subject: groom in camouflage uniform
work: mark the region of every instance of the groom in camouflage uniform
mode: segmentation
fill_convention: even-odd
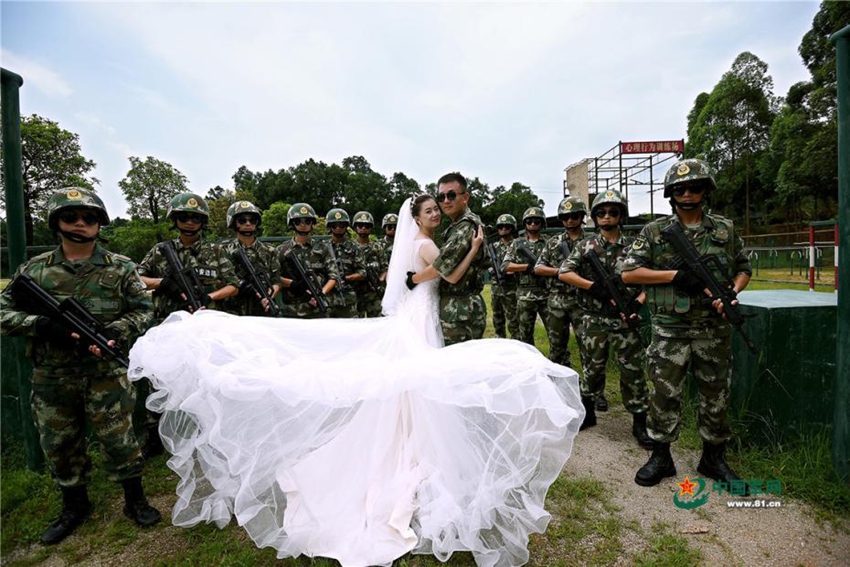
[[[100,227],[109,223],[109,217],[100,198],[87,189],[72,187],[55,192],[48,200],[48,225],[62,237],[60,247],[35,257],[20,267],[11,282],[0,295],[0,329],[4,336],[23,336],[28,340],[27,351],[33,360],[31,405],[41,444],[53,479],[60,486],[63,497],[63,508],[59,518],[42,534],[41,541],[46,545],[58,543],[73,532],[92,512],[87,490],[90,479],[91,461],[87,453],[86,429],[89,424],[101,447],[103,463],[111,479],[122,483],[125,497],[124,514],[141,526],[148,526],[160,521],[160,513],[148,504],[141,483],[142,455],[131,424],[136,394],[126,375],[126,369],[116,362],[101,359],[99,348],[83,344],[58,322],[37,313],[39,308],[15,293],[15,281],[23,274],[30,276],[36,284],[60,302],[68,298],[78,299],[105,327],[105,331],[126,347],[149,328],[152,321],[152,305],[130,259],[107,251],[96,243]]]
[[[700,253],[717,257],[724,272],[714,274],[720,282],[731,280],[733,292],[738,293],[745,288],[751,275],[751,268],[743,249],[743,240],[736,234],[732,220],[703,211],[705,198],[717,187],[710,167],[703,160],[687,159],[674,163],[665,177],[664,196],[670,199],[674,214],[646,225],[634,243],[621,267],[623,280],[634,285],[644,285],[651,314],[653,340],[648,350],[650,373],[655,386],[649,413],[649,434],[657,443],[650,459],[636,474],[635,483],[650,487],[676,472],[669,445],[678,438],[681,421],[683,385],[690,365],[699,390],[698,426],[703,442],[703,453],[697,469],[700,474],[725,483],[740,480],[725,459],[725,447],[732,434],[728,419],[731,373],[731,325],[722,318],[723,305],[718,299],[711,305],[705,305],[705,284],[687,269],[677,269],[677,255],[673,246],[663,238],[662,231],[677,222]]]
[[[468,209],[469,196],[466,179],[460,173],[449,173],[439,178],[437,201],[443,211],[452,221],[443,234],[443,244],[440,249],[440,254],[433,264],[442,276],[439,283],[440,305],[440,320],[446,346],[457,343],[482,337],[486,326],[486,306],[481,293],[483,286],[483,274],[487,266],[483,249],[479,251],[466,272],[456,284],[445,281],[465,257],[481,222],[480,218]]]

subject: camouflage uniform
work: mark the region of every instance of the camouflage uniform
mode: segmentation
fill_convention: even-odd
[[[529,271],[515,274],[518,280],[517,291],[517,299],[518,339],[534,346],[534,330],[538,313],[548,333],[547,297],[548,293],[546,279],[532,274],[531,269]],[[513,240],[507,249],[502,264],[502,271],[506,270],[509,263],[522,264],[530,263],[527,259],[519,253],[519,247],[526,247],[537,259],[541,255],[546,246],[546,242],[542,237],[535,241],[531,241],[526,237],[521,237]]]
[[[329,244],[333,249],[335,255],[342,268],[338,282],[344,282],[342,294],[335,288],[328,299],[331,307],[331,316],[337,318],[358,318],[358,297],[355,287],[358,282],[350,283],[344,281],[346,275],[357,274],[365,276],[365,269],[360,249],[353,241],[347,239],[339,244],[331,242]]]
[[[620,386],[624,405],[631,414],[646,413],[648,403],[648,390],[643,368],[644,362],[644,350],[638,333],[623,322],[616,307],[607,302],[600,301],[584,290],[578,290],[577,301],[584,311],[582,322],[586,352],[581,387],[581,397],[595,400],[604,390],[605,374],[610,348],[614,347],[620,372]],[[601,233],[586,238],[577,244],[560,268],[560,273],[575,272],[585,279],[592,281],[596,280],[588,262],[582,257],[588,253],[595,253],[610,273],[614,273],[618,262],[622,261],[632,243],[632,239],[620,233],[616,241],[610,244]],[[640,290],[632,290],[635,297]]]
[[[550,283],[549,294],[547,305],[548,321],[548,335],[550,346],[550,352],[549,357],[551,361],[566,366],[571,366],[569,347],[569,335],[571,322],[576,328],[576,335],[580,351],[584,351],[579,331],[580,325],[573,317],[579,311],[577,299],[577,289],[560,281],[555,276]],[[587,236],[582,229],[578,239],[572,240],[566,231],[556,237],[550,238],[537,262],[536,266],[544,266],[559,269],[577,243]]]
[[[217,244],[199,239],[187,247],[178,238],[171,241],[183,266],[193,268],[203,286],[204,293],[209,293],[229,285],[238,287],[239,283],[235,270],[227,252]],[[138,270],[140,276],[154,278],[164,278],[168,272],[168,263],[158,244],[150,250],[139,265]],[[154,292],[153,299],[156,322],[161,323],[170,313],[186,309],[185,302]],[[215,301],[206,306],[210,309],[217,309],[221,306]],[[169,245],[168,241],[162,245]]]
[[[516,309],[517,303],[517,279],[515,275],[502,273],[502,287],[495,283],[495,278],[491,276],[491,302],[493,313],[492,317],[496,336],[502,338],[506,338],[506,326],[512,339],[518,339],[519,331]],[[493,245],[498,262],[502,261],[511,243],[500,240]]]
[[[467,271],[455,285],[443,279],[451,274],[463,260],[470,249],[472,241],[481,223],[480,218],[467,208],[461,216],[447,227],[442,236],[442,244],[439,255],[433,265],[442,276],[439,283],[440,307],[440,320],[446,346],[482,337],[486,326],[486,305],[481,295],[483,288],[483,274],[488,266],[483,249],[473,259]]]
[[[327,245],[314,239],[310,238],[303,244],[296,243],[294,239],[279,246],[277,250],[281,267],[281,277],[295,280],[300,279],[292,265],[285,257],[289,254],[294,254],[299,258],[305,269],[313,274],[316,287],[321,289],[325,283],[332,279],[338,282],[340,278],[336,265],[332,259]],[[322,316],[319,309],[309,304],[310,298],[307,293],[295,295],[289,289],[285,288],[281,291],[283,305],[282,316],[308,319]],[[329,307],[333,306],[329,299],[329,303]]]
[[[34,363],[31,404],[42,447],[54,480],[62,487],[80,487],[89,483],[91,462],[86,451],[86,417],[101,445],[104,466],[114,482],[141,476],[142,462],[140,448],[132,428],[132,413],[135,402],[135,393],[126,376],[126,370],[116,362],[99,359],[73,342],[71,337],[62,343],[36,334],[37,315],[29,315],[27,306],[16,304],[10,284],[0,295],[2,334],[8,336],[23,336],[27,338],[27,351]],[[40,286],[59,301],[69,297],[76,297],[102,322],[121,344],[129,347],[152,323],[152,304],[130,259],[107,251],[96,244],[89,259],[71,261],[66,258],[61,247],[35,257],[18,269],[15,276],[27,273]]]
[[[359,317],[363,318],[367,317],[372,318],[381,316],[381,302],[383,295],[383,286],[378,285],[378,289],[374,289],[367,280],[354,283],[354,288],[356,292],[357,310]],[[383,254],[377,242],[370,242],[366,244],[354,243],[359,249],[359,255],[365,277],[367,269],[377,282],[382,272],[383,262]]]
[[[279,284],[280,272],[280,261],[276,248],[257,239],[250,245],[241,244],[238,238],[231,238],[218,243],[223,251],[233,264],[236,276],[240,282],[247,278],[247,271],[236,261],[236,249],[242,248],[258,274],[266,274],[272,285]],[[260,301],[253,292],[245,295],[241,291],[239,295],[226,299],[223,303],[223,309],[230,313],[245,316],[270,316],[269,312],[264,309]]]
[[[670,285],[647,285],[646,290],[652,325],[652,342],[648,350],[650,374],[656,390],[651,400],[648,423],[650,436],[657,441],[668,443],[677,440],[681,423],[682,390],[689,364],[699,389],[698,425],[701,438],[713,444],[724,442],[731,437],[728,415],[731,373],[731,326],[720,317],[712,306],[703,304],[698,295],[689,295]],[[751,268],[743,249],[743,242],[730,220],[703,212],[703,223],[696,227],[682,227],[698,251],[705,255],[715,254],[726,268],[726,274],[715,274],[722,281],[741,273],[751,274]],[[620,266],[623,272],[643,267],[658,270],[669,269],[677,255],[672,245],[662,239],[661,230],[678,221],[677,215],[647,224],[628,252],[628,256]]]

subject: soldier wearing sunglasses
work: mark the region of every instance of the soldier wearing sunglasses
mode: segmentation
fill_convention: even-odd
[[[110,220],[103,203],[97,195],[86,189],[71,186],[55,193],[47,200],[48,224],[60,237],[61,243],[56,249],[33,258],[19,268],[11,283],[0,295],[2,335],[26,337],[33,362],[31,405],[41,444],[53,479],[62,491],[63,506],[60,516],[43,534],[40,540],[46,545],[56,544],[72,533],[90,514],[92,509],[87,490],[92,464],[87,452],[88,426],[100,444],[103,464],[111,480],[122,483],[125,499],[124,514],[140,526],[149,526],[160,521],[160,513],[148,504],[142,486],[142,454],[133,430],[132,415],[136,394],[127,378],[126,369],[113,360],[103,360],[99,347],[81,344],[80,337],[48,317],[32,313],[37,307],[23,303],[13,294],[15,277],[26,274],[58,301],[73,297],[84,304],[90,313],[105,324],[106,332],[126,348],[152,324],[152,305],[130,259],[107,251],[97,243],[101,226],[109,224]]]
[[[377,241],[378,248],[381,254],[381,269],[380,280],[385,286],[389,262],[391,257],[398,220],[398,216],[392,212],[384,216],[382,220],[382,229],[384,233],[384,237]]]
[[[580,330],[580,315],[576,298],[577,289],[558,280],[558,269],[578,242],[586,237],[583,227],[587,211],[586,205],[579,197],[567,197],[562,200],[558,208],[558,217],[565,229],[563,233],[548,240],[545,247],[534,268],[535,275],[551,278],[547,306],[549,320],[548,333],[550,348],[549,359],[564,366],[571,366],[571,357],[568,346],[570,324],[574,326],[580,352],[583,352],[582,337]]]
[[[482,337],[486,326],[486,306],[481,293],[483,289],[483,276],[488,264],[484,250],[478,251],[467,270],[455,284],[447,280],[464,260],[482,223],[479,217],[468,208],[469,196],[467,179],[459,173],[454,172],[442,176],[438,181],[438,192],[436,199],[442,212],[450,218],[451,222],[443,232],[439,255],[432,265],[441,275],[439,286],[440,304],[440,320],[446,346],[457,343]]]
[[[257,293],[249,283],[248,275],[236,260],[237,250],[241,248],[245,253],[257,274],[264,274],[273,285],[267,292],[270,297],[275,298],[280,290],[280,263],[275,247],[260,241],[258,235],[262,217],[261,211],[251,201],[235,201],[226,211],[226,225],[235,232],[235,237],[224,240],[220,244],[233,264],[240,282],[238,296],[225,300],[224,310],[237,315],[254,316],[269,316],[269,306],[259,300]]]
[[[534,328],[538,314],[548,332],[549,324],[547,307],[548,295],[547,283],[545,278],[534,274],[534,267],[546,247],[546,242],[540,233],[545,226],[545,215],[541,207],[530,207],[524,212],[522,220],[526,231],[524,236],[514,240],[506,252],[501,266],[504,273],[517,274],[517,312],[519,339],[534,346]]]
[[[731,325],[723,319],[723,304],[719,300],[707,305],[704,283],[686,269],[676,269],[676,251],[662,236],[662,230],[677,222],[702,255],[715,255],[726,273],[715,273],[720,281],[731,280],[735,294],[741,292],[749,282],[751,267],[743,249],[743,241],[736,232],[732,221],[704,211],[705,200],[716,187],[712,170],[706,162],[696,159],[685,159],[674,164],[665,176],[664,196],[670,199],[674,215],[647,224],[631,248],[621,267],[623,281],[646,286],[651,315],[653,340],[648,351],[650,375],[655,384],[655,392],[650,403],[649,434],[657,444],[649,460],[636,474],[635,483],[652,487],[676,472],[669,446],[678,438],[681,421],[683,385],[690,366],[699,391],[698,423],[704,451],[696,471],[717,481],[729,483],[740,478],[726,462],[725,447],[732,434],[728,417],[731,374]]]
[[[381,316],[381,301],[384,290],[380,277],[383,271],[383,255],[380,245],[376,242],[372,242],[370,238],[374,224],[373,215],[367,211],[359,211],[354,216],[353,225],[357,238],[356,246],[358,247],[363,267],[367,272],[367,277],[355,283],[357,302],[357,311],[360,318],[372,318]]]
[[[516,310],[517,302],[517,279],[515,275],[503,274],[501,286],[495,284],[491,285],[491,302],[493,323],[496,336],[500,338],[507,338],[506,329],[510,332],[510,337],[518,340],[519,332]],[[518,234],[516,218],[510,214],[502,214],[497,219],[496,224],[499,240],[492,245],[499,263],[503,259],[512,242]],[[490,266],[492,283],[495,279],[492,273],[494,268]]]
[[[162,244],[173,246],[182,265],[194,271],[202,285],[204,293],[200,296],[205,308],[219,309],[223,301],[237,294],[239,281],[228,255],[219,245],[203,239],[202,232],[209,219],[209,210],[206,201],[198,195],[188,192],[177,194],[170,202],[165,217],[172,222],[172,228],[178,231],[178,237]],[[151,249],[139,265],[138,272],[147,289],[153,290],[154,313],[156,324],[162,323],[172,312],[190,309],[180,288],[170,276],[170,269],[166,258],[158,244]],[[147,410],[144,423],[145,435],[143,454],[148,458],[162,453],[163,449],[158,432],[159,414]],[[135,383],[140,396],[147,396],[150,390],[150,383],[146,378]]]
[[[586,255],[596,255],[609,274],[614,276],[617,265],[624,259],[634,240],[622,234],[620,227],[628,215],[627,202],[617,190],[611,190],[597,194],[590,211],[600,232],[580,241],[560,267],[559,280],[578,288],[578,302],[583,311],[582,320],[585,348],[583,375],[580,383],[582,400],[586,413],[581,429],[596,425],[595,401],[604,391],[606,369],[610,351],[613,347],[620,372],[620,388],[624,406],[633,417],[632,434],[643,448],[652,448],[652,442],[645,431],[649,398],[646,377],[644,371],[644,349],[638,331],[628,326],[625,314],[620,312],[594,273]],[[636,312],[645,300],[645,294],[637,287],[624,290],[632,296]]]
[[[341,280],[341,286],[337,286],[337,290],[328,298],[331,306],[331,316],[337,318],[358,318],[358,296],[354,286],[366,279],[365,269],[361,252],[357,245],[349,238],[348,233],[350,222],[349,214],[344,209],[335,208],[328,211],[326,218],[327,227],[332,237],[330,245],[333,249],[334,256]]]

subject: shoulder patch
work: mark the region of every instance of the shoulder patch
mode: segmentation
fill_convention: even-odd
[[[643,248],[646,243],[646,239],[643,235],[639,235],[632,244],[631,248],[633,249],[631,250],[639,250]]]

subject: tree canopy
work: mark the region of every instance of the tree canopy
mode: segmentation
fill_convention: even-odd
[[[188,191],[188,180],[181,172],[168,163],[148,155],[144,160],[134,156],[129,157],[130,169],[124,178],[118,184],[128,204],[128,210],[132,216],[151,220],[155,225],[163,218],[170,200],[179,193]]]

